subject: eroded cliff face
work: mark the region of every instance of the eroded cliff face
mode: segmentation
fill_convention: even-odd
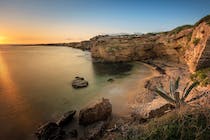
[[[164,51],[163,44],[156,42],[156,37],[154,36],[149,36],[151,37],[140,35],[142,36],[106,36],[98,38],[94,41],[93,45],[91,48],[92,57],[98,60],[105,62],[121,62],[125,61],[142,60],[153,58],[157,57],[161,55],[161,51]]]
[[[205,22],[202,23],[201,23],[196,27],[194,28],[190,42],[188,44],[187,49],[185,53],[185,59],[187,63],[188,64],[191,71],[194,71],[202,68],[209,67],[210,65],[210,25]]]

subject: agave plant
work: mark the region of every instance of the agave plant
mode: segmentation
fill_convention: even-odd
[[[170,103],[176,106],[176,107],[180,107],[180,105],[185,105],[186,103],[186,101],[185,101],[188,96],[192,90],[192,89],[198,85],[198,82],[193,82],[189,87],[189,83],[187,83],[183,91],[181,92],[178,90],[179,88],[180,77],[178,77],[175,81],[174,83],[171,79],[170,84],[170,90],[169,92],[165,91],[162,87],[155,88],[157,89],[155,90],[157,94],[166,100]]]

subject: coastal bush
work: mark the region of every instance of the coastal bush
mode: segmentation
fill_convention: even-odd
[[[200,42],[200,39],[199,38],[195,38],[193,41],[193,43],[195,46],[199,44],[198,43]]]
[[[194,87],[195,88],[198,84],[198,82],[197,81],[193,82],[189,87],[189,83],[187,83],[183,91],[181,93],[178,89],[179,87],[180,77],[178,77],[174,83],[171,79],[170,84],[170,90],[169,92],[165,91],[162,87],[157,87],[155,91],[156,93],[170,103],[176,106],[177,107],[179,107],[185,105],[186,103],[185,101],[188,96]]]
[[[183,30],[186,29],[192,28],[194,26],[190,25],[182,25],[184,26],[180,26],[174,29],[170,32],[171,36],[173,34],[177,34]]]
[[[190,77],[191,79],[191,80],[195,82],[199,82],[200,85],[205,87],[210,84],[210,77],[207,75],[210,75],[210,68],[206,68],[204,69],[196,71],[193,75],[192,73]]]
[[[200,23],[205,22],[209,25],[210,25],[210,15],[208,15],[204,17],[197,22],[196,22],[194,26],[198,26]]]

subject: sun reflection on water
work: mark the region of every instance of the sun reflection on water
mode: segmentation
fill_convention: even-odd
[[[4,99],[3,100],[2,102],[5,107],[6,105],[8,110],[12,110],[12,113],[8,113],[7,118],[16,118],[12,120],[16,120],[14,122],[12,121],[9,123],[13,123],[18,127],[22,126],[22,129],[26,129],[30,126],[32,125],[32,116],[25,110],[28,110],[29,106],[25,100],[20,96],[17,84],[13,81],[12,75],[11,75],[9,67],[7,65],[6,61],[5,61],[2,53],[0,51],[0,95],[1,93],[0,97]],[[2,126],[5,127],[10,127],[8,126]],[[0,119],[2,119],[1,117]]]

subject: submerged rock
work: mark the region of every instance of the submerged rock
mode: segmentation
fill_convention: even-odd
[[[88,125],[93,123],[99,121],[107,120],[111,115],[112,111],[112,106],[109,100],[103,98],[103,99],[85,108],[81,110],[80,109],[79,118],[79,124],[84,125]]]
[[[41,126],[35,134],[37,135],[38,140],[60,140],[64,138],[65,134],[65,133],[57,124],[52,122],[49,122]]]
[[[88,81],[87,81],[82,77],[75,77],[75,78],[72,82],[72,87],[78,89],[76,88],[81,88],[89,86],[88,85]]]
[[[72,121],[75,114],[76,114],[76,110],[72,110],[74,111],[69,111],[67,112],[58,120],[57,124],[62,127],[67,124],[71,121]]]

